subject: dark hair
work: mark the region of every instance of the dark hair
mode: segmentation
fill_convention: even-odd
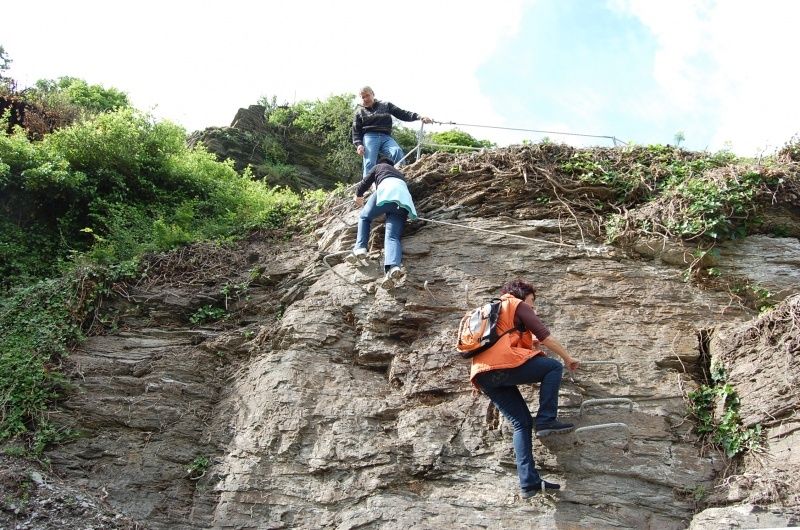
[[[392,159],[385,156],[380,156],[377,161],[376,163],[383,163],[388,164],[394,166],[394,162]]]
[[[536,295],[536,290],[532,285],[520,279],[515,279],[505,284],[501,289],[501,294],[510,294],[523,301],[529,294],[532,294],[535,301]]]

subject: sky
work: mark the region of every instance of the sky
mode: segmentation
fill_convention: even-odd
[[[370,85],[378,98],[449,124],[426,126],[427,131],[458,129],[502,145],[544,139],[576,145],[614,146],[614,139],[635,144],[676,144],[695,150],[730,150],[745,157],[771,153],[800,133],[800,112],[797,22],[800,18],[800,0],[463,0],[456,2],[409,0],[400,3],[296,0],[275,2],[182,0],[93,1],[29,0],[3,5],[0,41],[12,63],[8,73],[23,89],[39,80],[70,76],[126,92],[135,107],[193,130],[229,125],[238,109],[275,96],[279,103],[322,100],[336,94],[356,94],[361,86]]]

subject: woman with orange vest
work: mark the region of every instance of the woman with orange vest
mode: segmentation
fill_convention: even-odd
[[[532,434],[535,427],[537,437],[569,432],[574,429],[574,425],[558,421],[558,396],[563,370],[562,363],[549,357],[538,348],[539,343],[559,355],[568,369],[575,370],[580,365],[552,335],[533,310],[536,291],[533,286],[521,280],[513,280],[502,287],[502,303],[497,326],[498,335],[512,329],[517,329],[502,336],[497,343],[485,351],[473,357],[470,375],[471,381],[486,394],[514,428],[513,441],[517,469],[523,498],[529,498],[539,491],[560,489],[560,485],[542,480],[535,467],[532,445]],[[539,408],[534,422],[524,398],[516,385],[540,383]]]

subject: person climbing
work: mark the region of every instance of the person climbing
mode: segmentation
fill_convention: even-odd
[[[416,113],[403,110],[391,103],[377,100],[371,87],[365,86],[359,92],[361,103],[356,110],[352,127],[352,141],[356,148],[359,155],[363,157],[363,176],[367,175],[374,166],[379,155],[384,154],[396,165],[404,156],[403,150],[391,136],[392,128],[392,116],[404,121],[411,121],[422,120],[425,124],[433,123],[430,118]]]
[[[532,443],[532,432],[535,428],[537,438],[574,430],[574,425],[558,421],[558,395],[563,369],[562,364],[538,349],[539,343],[556,353],[570,370],[576,370],[580,365],[553,336],[536,314],[533,308],[536,292],[533,286],[519,279],[505,283],[501,290],[502,302],[496,331],[501,334],[512,328],[517,329],[501,337],[499,341],[487,350],[472,357],[470,379],[494,404],[513,426],[513,444],[518,475],[523,498],[528,498],[540,491],[560,489],[560,485],[542,480],[535,467]],[[541,382],[539,393],[539,408],[534,421],[517,385]]]
[[[384,262],[385,277],[380,284],[384,289],[391,289],[401,280],[405,273],[402,268],[402,246],[401,239],[407,217],[415,219],[417,215],[411,195],[407,187],[404,174],[394,167],[392,160],[382,156],[378,162],[362,180],[356,189],[355,204],[359,207],[363,206],[360,214],[357,232],[357,237],[353,252],[345,259],[354,265],[367,256],[367,247],[372,220],[385,213]],[[365,206],[363,194],[375,183],[376,191],[370,195]]]

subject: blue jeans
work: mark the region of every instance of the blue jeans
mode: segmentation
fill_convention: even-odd
[[[500,411],[509,421],[514,428],[513,444],[517,469],[521,488],[525,489],[537,486],[541,479],[535,468],[532,445],[532,434],[534,423],[526,402],[516,385],[541,382],[539,394],[539,409],[537,413],[535,423],[540,426],[556,419],[558,410],[558,394],[564,366],[556,360],[543,355],[537,355],[527,361],[519,367],[485,372],[476,376],[475,381]]]
[[[383,133],[368,132],[363,135],[363,143],[365,150],[363,160],[363,175],[365,176],[376,163],[379,154],[383,154],[389,157],[396,164],[404,157],[404,153],[402,149],[390,135]]]
[[[367,248],[371,224],[374,219],[381,215],[386,215],[385,226],[384,251],[385,256],[384,263],[386,270],[393,266],[399,266],[402,262],[402,248],[401,239],[408,212],[394,203],[387,203],[376,207],[377,193],[372,193],[361,211],[358,226],[355,248]]]

